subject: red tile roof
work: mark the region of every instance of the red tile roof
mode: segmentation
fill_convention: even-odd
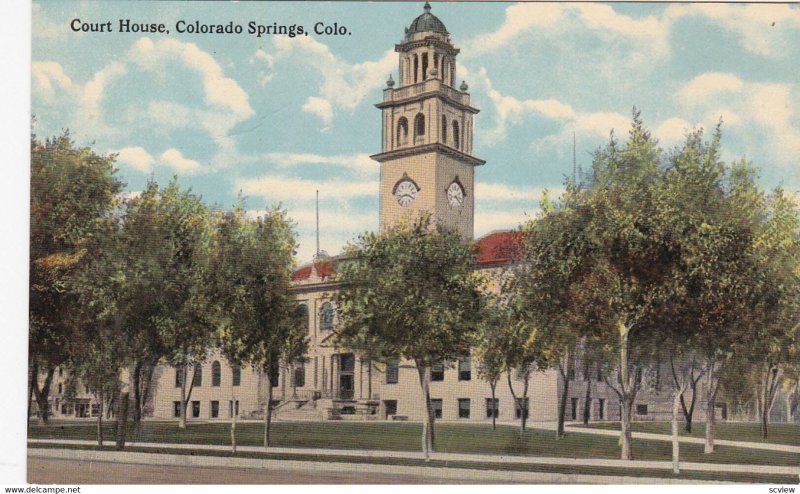
[[[476,261],[479,266],[507,263],[513,261],[520,250],[523,234],[518,231],[496,231],[488,234],[475,242],[474,247],[476,254]],[[301,281],[308,280],[311,276],[313,269],[318,277],[324,279],[336,276],[336,270],[333,263],[327,260],[319,260],[300,267],[292,273],[292,281]]]
[[[522,232],[516,231],[500,231],[490,233],[476,241],[474,245],[476,252],[476,261],[479,266],[484,265],[510,262],[516,258],[522,247]]]
[[[316,272],[317,276],[323,279],[334,276],[336,272],[332,262],[328,261],[315,261],[313,262],[301,267],[294,271],[292,275],[292,281],[301,281],[309,279],[312,272],[312,267]]]

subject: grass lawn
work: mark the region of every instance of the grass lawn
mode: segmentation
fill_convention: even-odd
[[[721,422],[716,424],[716,439],[756,442],[764,442],[761,437],[760,424],[754,423]],[[790,424],[780,423],[778,424],[769,424],[767,443],[800,446],[800,424]],[[671,434],[671,422],[633,422],[633,432],[639,432],[665,434]],[[705,423],[693,423],[691,434],[687,433],[681,424],[680,435],[701,438],[705,438]],[[605,422],[603,423],[590,423],[588,427],[611,430],[620,430],[620,424],[616,422]],[[572,427],[585,427],[581,424]]]
[[[521,438],[517,427],[501,426],[494,432],[488,424],[448,424],[436,424],[436,451],[447,453],[466,453],[583,458],[619,458],[618,438],[574,433],[557,441],[553,431],[529,430]],[[420,451],[421,424],[388,422],[359,423],[353,422],[279,422],[273,424],[272,445],[279,447],[291,447]],[[176,422],[142,422],[139,431],[131,431],[130,441],[173,443],[230,445],[229,423],[189,423],[186,430],[179,429]],[[780,452],[758,451],[729,447],[718,447],[718,451],[710,455],[703,454],[703,444],[682,444],[681,457],[684,462],[733,463],[800,466],[800,455]],[[31,425],[29,438],[95,440],[95,424],[68,422],[46,426]],[[636,460],[671,460],[671,443],[660,441],[634,440],[633,451]],[[263,436],[263,424],[250,422],[237,424],[237,441],[239,445],[261,446]],[[112,438],[112,424],[107,424],[107,438]]]
[[[731,472],[705,472],[684,470],[677,476],[668,470],[619,468],[611,467],[556,465],[542,465],[518,463],[514,464],[494,464],[490,463],[434,460],[426,462],[420,459],[392,458],[365,458],[357,456],[326,456],[323,451],[319,454],[283,454],[264,452],[238,452],[234,454],[228,450],[224,451],[191,451],[169,448],[133,448],[129,447],[125,450],[132,452],[227,457],[306,461],[354,464],[365,463],[398,466],[422,466],[430,468],[457,468],[500,471],[516,471],[550,473],[617,476],[674,479],[742,482],[764,484],[797,484],[796,476],[788,475],[739,473]],[[36,448],[51,448],[81,450],[98,450],[97,446],[59,445],[36,445]],[[106,446],[103,450],[112,451],[113,447]]]

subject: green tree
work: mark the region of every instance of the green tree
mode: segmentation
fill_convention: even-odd
[[[108,221],[108,213],[113,208],[123,184],[115,177],[114,155],[98,155],[89,148],[77,148],[66,131],[61,135],[42,142],[32,135],[31,143],[30,252],[29,333],[29,408],[31,393],[35,396],[42,421],[47,422],[49,389],[56,366],[68,364],[78,328],[74,294],[67,289],[69,277],[74,276],[87,252],[84,240],[102,223]],[[42,372],[45,380],[39,383]]]
[[[622,412],[621,455],[622,459],[632,459],[630,426],[633,402],[642,384],[642,374],[651,363],[654,351],[653,335],[657,327],[656,315],[668,292],[665,282],[674,268],[670,242],[660,209],[661,152],[656,141],[644,127],[638,113],[634,112],[633,123],[626,142],[621,146],[613,136],[607,146],[595,152],[590,183],[586,186],[568,183],[567,191],[558,205],[543,201],[543,217],[530,225],[525,260],[527,265],[518,282],[519,301],[525,306],[531,303],[526,315],[553,350],[550,356],[562,358],[568,374],[569,353],[579,341],[590,341],[609,366],[603,377],[605,382],[619,397]]]
[[[215,267],[213,275],[215,296],[219,302],[220,318],[219,333],[221,350],[233,365],[248,364],[266,376],[267,380],[264,414],[264,447],[269,448],[272,411],[273,378],[278,375],[281,364],[290,362],[304,354],[307,347],[307,322],[301,319],[304,314],[292,299],[289,292],[294,249],[296,245],[292,225],[283,210],[275,207],[253,221],[247,219],[240,203],[233,211],[223,214],[217,223],[217,237],[213,251],[213,263]]]
[[[138,370],[143,361],[155,362],[162,358],[185,373],[181,390],[181,409],[180,426],[185,427],[186,404],[191,396],[193,380],[189,381],[187,390],[186,370],[189,365],[201,363],[215,339],[215,306],[211,297],[210,274],[210,246],[213,236],[209,212],[199,197],[184,189],[174,179],[162,189],[152,180],[142,193],[126,202],[119,216],[119,224],[114,234],[109,236],[87,279],[83,280],[84,291],[90,292],[87,303],[97,305],[98,318],[102,324],[117,328],[117,337],[123,340],[127,349],[128,364],[133,370],[129,388],[134,394],[134,419],[139,415],[143,402],[139,393]],[[126,413],[117,413],[119,433],[118,444],[124,445]],[[128,395],[116,401],[123,411],[128,409]]]
[[[468,353],[476,339],[482,302],[480,291],[481,279],[474,269],[475,263],[473,250],[455,233],[432,227],[429,216],[409,225],[401,225],[381,234],[365,233],[346,249],[347,261],[342,263],[339,278],[341,286],[336,298],[341,317],[338,339],[342,344],[373,359],[384,362],[399,359],[412,360],[416,365],[426,411],[422,437],[422,447],[427,459],[434,446],[434,412],[430,398],[431,365],[448,360],[454,360]]]
[[[492,405],[496,403],[496,388],[499,381],[506,369],[506,365],[502,345],[502,331],[509,323],[509,317],[505,308],[495,295],[485,294],[486,299],[483,316],[479,323],[479,337],[478,344],[474,351],[476,357],[478,375],[490,384]],[[497,407],[494,407],[492,415],[492,429],[496,430]]]

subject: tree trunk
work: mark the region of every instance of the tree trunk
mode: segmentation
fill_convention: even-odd
[[[430,461],[430,454],[433,449],[433,429],[435,420],[435,416],[430,397],[430,378],[431,374],[429,365],[423,365],[420,361],[416,361],[422,393],[426,408],[426,418],[423,427],[423,431],[421,440],[422,444],[422,448],[426,462]]]
[[[236,400],[235,395],[232,395],[231,416],[231,422],[230,435],[232,448],[232,452],[235,454],[237,450],[236,435],[237,415],[235,407]]]
[[[697,381],[693,381],[691,385],[692,396],[688,410],[685,403],[685,393],[680,394],[680,402],[682,409],[685,421],[685,429],[687,433],[691,433],[692,429],[693,412],[695,408],[697,391]]]
[[[523,404],[516,394],[513,385],[511,375],[512,370],[508,369],[506,373],[508,385],[514,401],[515,407],[515,411],[518,407],[520,411],[520,421],[524,416],[524,409],[522,408]]]
[[[182,368],[182,373],[183,375],[181,385],[181,399],[180,406],[179,429],[186,429],[186,414],[187,400],[186,389],[188,373],[187,366],[188,368],[188,364],[184,361]]]
[[[572,368],[571,358],[569,350],[566,350],[564,358],[565,364],[560,362],[558,366],[559,372],[564,382],[559,399],[558,411],[557,434],[556,433],[557,439],[563,437],[565,434],[564,426],[565,420],[566,405],[569,391],[570,372]]]
[[[126,393],[120,393],[118,401],[118,413],[116,413],[116,448],[120,450],[124,449],[127,433],[127,425],[130,402],[129,393],[125,392]]]
[[[800,381],[795,380],[794,384],[790,386],[788,390],[786,390],[786,403],[787,423],[793,423],[793,412],[795,399],[795,395],[800,387]]]
[[[267,367],[267,392],[264,421],[264,434],[263,443],[265,449],[269,448],[270,442],[272,411],[273,389],[271,378],[271,371],[269,367]],[[237,412],[236,407],[236,403],[234,400],[234,416]]]
[[[34,385],[34,393],[39,409],[41,423],[47,426],[50,414],[49,407],[49,391],[53,376],[55,371],[55,367],[48,368],[46,378],[40,390],[38,384]],[[38,383],[38,375],[35,382]]]
[[[680,459],[679,428],[678,418],[681,411],[681,406],[683,394],[685,390],[685,385],[681,389],[675,390],[675,394],[673,399],[671,433],[672,431],[672,458],[673,474],[680,474],[680,467],[679,463]]]
[[[631,413],[633,398],[630,387],[628,352],[628,343],[629,329],[626,325],[621,323],[619,326],[620,334],[620,359],[619,363],[620,367],[621,403],[622,408],[621,419],[621,459],[626,460],[633,460],[632,447]]]
[[[135,426],[139,424],[141,417],[142,400],[140,387],[142,364],[142,359],[136,359],[132,376],[132,383],[134,396],[133,419]]]
[[[588,379],[586,381],[586,389],[584,405],[583,416],[583,421],[584,425],[588,425],[590,420],[591,410],[591,379],[589,376]],[[587,377],[589,375],[588,368],[587,369]]]
[[[27,411],[26,427],[29,428],[30,426],[31,411],[33,398],[34,398],[34,390],[37,385],[38,365],[33,362],[29,367],[29,380]]]
[[[497,409],[496,404],[496,391],[497,379],[495,379],[490,382],[492,405],[492,430],[496,430]]]
[[[527,370],[524,375],[523,383],[523,389],[522,404],[524,408],[522,408],[521,419],[521,425],[520,434],[523,438],[526,427],[529,411],[529,406],[526,406],[528,396],[528,392],[530,376],[530,370]]]
[[[707,374],[706,401],[706,423],[705,438],[704,453],[709,454],[714,452],[715,448],[714,439],[715,441],[715,402],[717,385],[713,363],[708,368]]]
[[[761,422],[761,432],[762,440],[766,441],[768,437],[768,428],[771,411],[773,407],[780,378],[780,372],[778,367],[771,364],[767,364],[765,372],[765,376],[762,382],[763,388]]]
[[[98,445],[101,449],[103,446],[103,432],[102,427],[103,405],[103,401],[102,397],[98,399],[99,405],[99,410],[97,424],[97,435]]]

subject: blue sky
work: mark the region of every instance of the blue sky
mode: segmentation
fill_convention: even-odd
[[[242,190],[253,213],[280,202],[297,223],[299,262],[309,260],[314,250],[314,191],[321,190],[321,247],[333,254],[360,232],[378,227],[378,165],[367,157],[380,151],[380,112],[375,107],[390,72],[397,81],[397,59],[393,49],[412,20],[422,12],[422,3],[254,3],[84,2],[42,1],[33,3],[32,112],[36,117],[35,134],[45,138],[68,128],[77,143],[102,152],[119,152],[118,166],[128,194],[141,190],[150,176],[165,184],[174,173],[208,203],[230,207]],[[511,229],[537,210],[542,189],[560,190],[564,176],[572,171],[572,135],[576,135],[578,164],[588,168],[593,150],[605,143],[612,128],[619,136],[626,132],[634,105],[665,149],[678,144],[686,130],[698,126],[710,128],[722,117],[725,160],[745,157],[761,168],[761,180],[767,188],[780,184],[795,192],[800,186],[800,8],[796,5],[702,4],[434,3],[432,12],[444,22],[460,50],[457,78],[468,82],[473,104],[481,110],[476,120],[474,154],[488,162],[476,172],[476,238],[495,229]],[[317,21],[347,26],[350,36],[254,36],[245,32],[249,22],[303,25],[309,31]],[[116,30],[118,18],[165,23],[171,34],[75,33],[69,27],[75,17],[87,22],[111,22]],[[243,25],[245,33],[238,35],[179,34],[174,23],[181,20]]]

